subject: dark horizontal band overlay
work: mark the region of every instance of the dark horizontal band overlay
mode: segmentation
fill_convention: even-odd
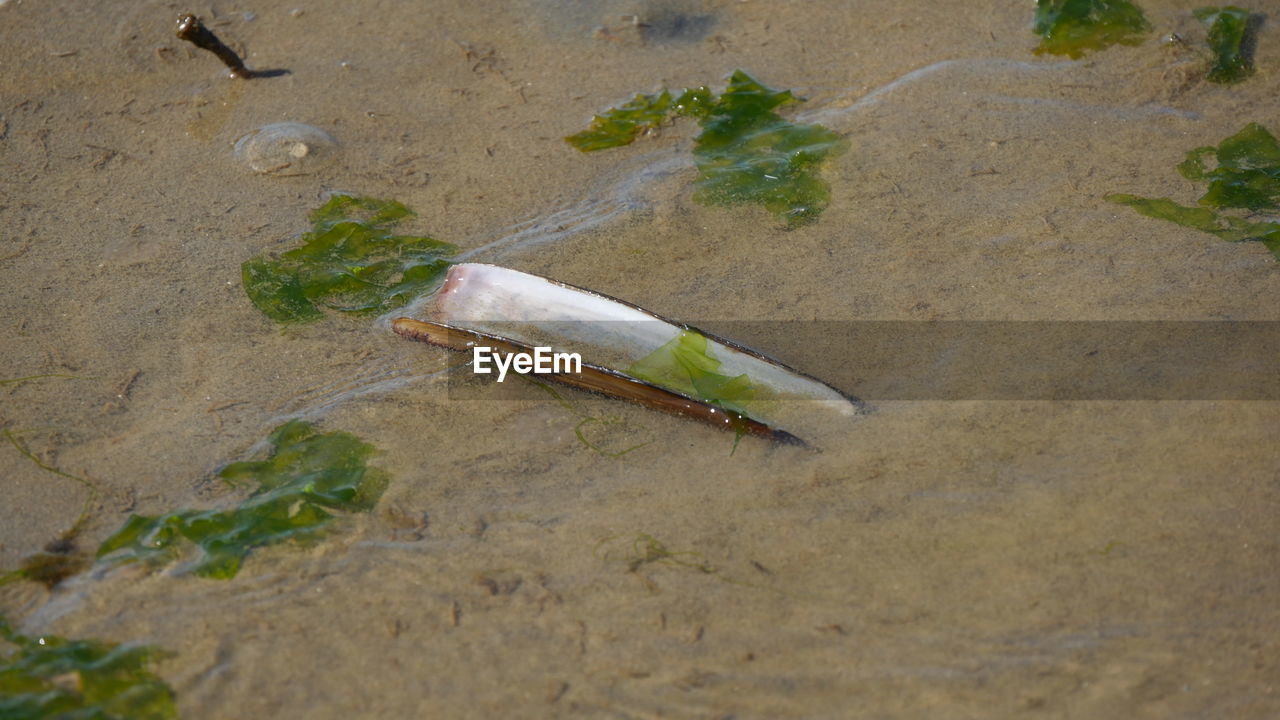
[[[1280,400],[1280,321],[705,321],[688,325],[768,356],[862,400]],[[609,333],[617,333],[624,323],[607,323]]]

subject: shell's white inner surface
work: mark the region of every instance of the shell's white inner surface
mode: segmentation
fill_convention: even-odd
[[[678,334],[678,328],[634,307],[559,284],[542,277],[487,264],[466,263],[452,267],[433,307],[433,320],[491,332],[520,332],[522,326],[554,326],[566,341],[596,345],[609,345],[622,354],[639,358],[668,342]]]
[[[565,349],[583,348],[585,359],[604,358],[596,361],[621,370],[676,338],[684,329],[628,304],[527,273],[488,264],[466,263],[452,266],[432,308],[432,319],[456,326],[488,332],[530,344],[546,342]],[[856,407],[831,387],[759,357],[708,339],[708,353],[721,362],[721,373],[731,376],[745,374],[759,387],[766,389],[773,400],[819,400],[829,409],[844,414],[854,414]],[[775,414],[765,408],[761,414]]]

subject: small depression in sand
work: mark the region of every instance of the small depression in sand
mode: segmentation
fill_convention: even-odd
[[[338,147],[336,139],[323,129],[308,124],[293,122],[282,122],[265,125],[240,137],[234,144],[234,157],[254,173],[281,176],[293,176],[307,174],[327,165],[332,161]]]

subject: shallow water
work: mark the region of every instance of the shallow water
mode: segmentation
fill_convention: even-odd
[[[1196,33],[1188,6],[1142,2],[1155,29],[1148,42],[1067,61],[1034,57],[1027,2],[863,3],[656,2],[467,4],[335,3],[193,8],[255,68],[289,68],[286,76],[240,83],[171,36],[175,12],[161,1],[73,13],[18,0],[0,6],[0,60],[25,71],[0,77],[0,195],[5,379],[45,373],[76,375],[1,386],[0,422],[48,464],[92,480],[104,491],[78,543],[89,551],[129,515],[227,502],[213,475],[290,417],[353,433],[378,446],[393,482],[379,506],[315,547],[258,550],[234,580],[220,582],[138,567],[96,568],[47,591],[34,583],[0,587],[0,610],[27,631],[150,643],[176,653],[158,667],[188,718],[315,716],[845,717],[849,716],[1272,717],[1279,711],[1277,540],[1280,480],[1275,401],[875,401],[856,419],[822,428],[810,449],[768,446],[630,406],[565,391],[571,407],[598,419],[586,437],[618,458],[590,450],[574,434],[582,416],[554,402],[451,391],[446,370],[461,359],[396,337],[379,321],[334,319],[282,333],[254,310],[240,286],[240,262],[289,245],[328,191],[398,199],[420,213],[412,229],[461,246],[466,260],[498,263],[599,291],[714,331],[743,321],[986,320],[1277,320],[1278,262],[1258,243],[1231,244],[1103,202],[1106,193],[1131,192],[1193,203],[1199,192],[1173,169],[1186,151],[1280,116],[1280,35],[1271,21],[1260,29],[1256,76],[1236,87],[1204,84],[1197,58],[1157,43],[1165,32]],[[846,133],[852,148],[825,167],[834,200],[816,224],[789,231],[764,211],[708,209],[690,201],[692,123],[683,121],[629,147],[582,156],[560,140],[602,109],[659,86],[720,85],[736,68],[808,98],[783,114]],[[79,515],[85,488],[0,447],[0,567],[10,567],[66,530]],[[252,129],[282,121],[311,124],[336,138],[338,149],[308,175],[248,174],[232,145]],[[841,349],[794,346],[774,332],[761,348],[801,368],[838,365]],[[648,537],[677,555],[654,560]]]

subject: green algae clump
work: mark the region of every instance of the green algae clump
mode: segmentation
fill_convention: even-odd
[[[1167,198],[1149,198],[1126,194],[1107,195],[1106,200],[1131,207],[1142,214],[1213,234],[1227,241],[1259,240],[1280,260],[1280,142],[1264,127],[1256,123],[1251,123],[1238,133],[1222,141],[1217,147],[1207,146],[1189,151],[1177,170],[1189,180],[1208,182],[1208,188],[1198,202],[1202,207],[1195,208],[1183,206]],[[1205,159],[1211,155],[1216,161],[1215,167],[1207,169]],[[1246,218],[1228,211],[1247,212]],[[1260,215],[1277,216],[1274,220]]]
[[[56,718],[94,720],[169,720],[178,717],[173,691],[146,667],[162,657],[163,653],[147,647],[129,644],[119,645],[91,640],[70,640],[48,635],[32,638],[16,633],[5,618],[0,617],[0,640],[17,648],[5,654],[0,648],[0,717],[29,719]]]
[[[322,206],[310,214],[313,229],[301,236],[302,246],[284,252],[277,258],[257,257],[242,264],[242,281],[248,297],[263,314],[280,323],[304,323],[323,318],[323,308],[351,314],[372,314],[400,307],[437,284],[450,262],[446,259],[456,251],[455,246],[426,237],[394,234],[395,227],[415,214],[399,202],[335,194]]]
[[[1189,151],[1178,169],[1183,176],[1194,181],[1209,181],[1208,189],[1200,199],[1200,204],[1219,208],[1237,208],[1253,211],[1280,210],[1280,142],[1265,128],[1257,123],[1251,123],[1238,133],[1222,141],[1218,147],[1206,146]],[[1216,167],[1208,171],[1203,159],[1212,154],[1216,160]]]
[[[709,353],[706,337],[695,331],[684,330],[674,339],[631,365],[626,372],[631,376],[744,415],[748,415],[746,405],[756,398],[756,389],[747,375],[727,376],[719,372],[721,362]]]
[[[1038,0],[1032,32],[1042,36],[1041,44],[1035,49],[1036,54],[1066,55],[1074,59],[1081,57],[1086,51],[1103,49],[1115,44],[1136,45],[1141,43],[1150,26],[1141,10],[1128,0]]]
[[[830,203],[830,185],[819,176],[818,169],[828,156],[843,150],[845,145],[842,137],[823,126],[794,124],[773,112],[776,107],[796,101],[790,91],[773,91],[739,71],[732,75],[729,86],[716,103],[708,108],[693,151],[698,171],[694,200],[706,204],[729,206],[758,203],[793,227],[807,224],[817,219]]]
[[[1129,206],[1145,216],[1171,221],[1180,225],[1213,234],[1224,240],[1235,242],[1249,240],[1260,241],[1280,260],[1280,222],[1250,222],[1241,218],[1221,214],[1206,208],[1194,208],[1183,206],[1167,198],[1148,198],[1126,194],[1112,194],[1105,197],[1108,201]]]
[[[790,91],[774,91],[739,70],[731,75],[727,89],[718,98],[705,86],[687,89],[675,97],[667,90],[651,95],[641,95],[625,104],[596,117],[588,130],[568,137],[566,141],[585,152],[631,144],[645,129],[655,128],[669,115],[689,116],[699,120],[702,130],[696,139],[693,154],[698,173],[693,200],[708,205],[733,206],[758,203],[794,228],[815,221],[830,203],[830,186],[818,175],[822,162],[846,149],[848,143],[837,133],[818,125],[801,125],[785,119],[773,111],[797,100]]]
[[[1249,11],[1235,6],[1224,7],[1203,7],[1193,11],[1194,16],[1203,23],[1207,30],[1207,41],[1215,56],[1215,63],[1206,76],[1209,81],[1219,83],[1239,83],[1254,73],[1253,65],[1243,50],[1245,38],[1249,23]]]
[[[389,481],[384,472],[367,466],[367,461],[377,449],[346,432],[321,433],[306,422],[296,420],[277,427],[267,439],[275,448],[267,459],[232,463],[221,470],[220,477],[236,488],[245,483],[257,483],[252,493],[235,507],[223,510],[184,510],[157,516],[132,515],[122,528],[102,543],[96,555],[103,561],[120,563],[142,561],[159,564],[177,559],[186,544],[193,544],[202,552],[189,568],[197,575],[225,580],[237,575],[244,559],[253,549],[289,541],[316,540],[336,517],[329,511],[364,512],[373,508]]]
[[[642,133],[656,129],[666,118],[671,107],[671,95],[667,90],[650,95],[638,94],[633,100],[594,117],[588,129],[566,138],[567,142],[584,152],[623,146],[631,143]]]

